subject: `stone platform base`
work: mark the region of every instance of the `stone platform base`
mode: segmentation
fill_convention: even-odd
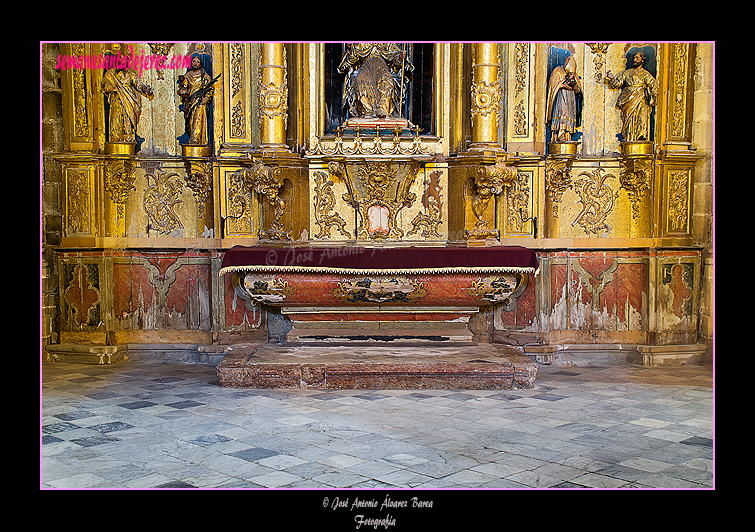
[[[231,350],[216,368],[221,386],[235,388],[302,388],[325,389],[505,389],[533,387],[538,365],[513,347],[491,344],[472,344],[468,343],[433,345],[399,344],[385,345],[330,344],[325,346],[303,345],[261,345],[257,349],[249,347]]]
[[[706,358],[708,347],[704,344],[690,344],[688,345],[648,346],[643,345],[638,346],[638,350],[642,357],[642,363],[645,365],[697,365],[707,362]]]
[[[613,364],[664,365],[698,365],[706,362],[707,345],[701,344],[656,346],[627,344],[555,344],[524,346],[524,353],[530,358],[540,364],[559,366],[587,366],[604,363]]]
[[[104,365],[118,362],[128,360],[127,354],[128,350],[126,346],[87,345],[81,344],[52,344],[45,347],[47,361]]]
[[[57,362],[104,365],[131,360],[139,362],[196,363],[214,365],[219,364],[231,346],[172,343],[157,343],[153,344],[143,343],[134,343],[111,346],[101,345],[71,344],[56,344],[46,346],[46,361]]]

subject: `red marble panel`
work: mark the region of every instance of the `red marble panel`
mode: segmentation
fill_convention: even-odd
[[[372,305],[407,306],[476,306],[493,302],[491,297],[499,295],[495,286],[476,286],[480,282],[497,275],[476,275],[468,274],[375,276],[290,273],[271,273],[267,274],[250,274],[250,279],[255,279],[264,286],[255,292],[264,302],[278,306],[308,306],[341,307]],[[504,295],[509,295],[516,285],[512,282],[508,291],[503,286]]]
[[[247,308],[246,301],[237,295],[232,284],[232,275],[224,275],[221,280],[224,284],[225,324],[225,328],[238,328],[247,325],[247,324],[254,328],[260,327],[262,323],[262,309],[258,306],[252,306],[252,309]]]
[[[69,263],[66,268],[67,272],[66,285],[64,289],[65,302],[69,310],[69,315],[73,321],[72,325],[77,328],[84,325],[97,326],[100,321],[99,269],[97,264],[80,263],[74,264]]]
[[[113,291],[114,311],[116,318],[121,319],[127,318],[129,314],[133,311],[132,300],[132,278],[131,271],[132,265],[129,263],[114,262],[113,267]]]
[[[504,329],[514,330],[521,329],[532,326],[535,321],[537,315],[536,302],[536,286],[534,273],[529,273],[529,282],[527,287],[523,293],[518,297],[515,310],[510,311],[500,308],[500,317],[499,322]]]
[[[616,288],[615,292],[617,319],[618,324],[626,324],[626,328],[630,330],[643,330],[648,311],[643,305],[643,294],[645,294],[645,305],[647,305],[648,267],[646,263],[625,263],[619,265],[616,275]],[[633,323],[632,316],[636,317],[637,323]]]
[[[567,264],[552,264],[550,268],[550,310],[553,311],[561,300],[568,297],[568,290],[565,294],[564,288],[567,284],[568,270]]]

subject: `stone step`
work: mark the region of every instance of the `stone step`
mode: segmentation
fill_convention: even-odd
[[[341,342],[345,340],[353,342],[365,342],[369,343],[380,342],[471,342],[472,334],[469,330],[462,328],[391,328],[387,327],[373,328],[351,327],[329,328],[299,328],[295,326],[287,335],[286,343],[317,342]]]
[[[533,387],[537,372],[537,364],[513,347],[493,344],[434,345],[355,345],[350,342],[339,345],[262,345],[256,349],[248,348],[229,351],[216,369],[221,386],[235,388],[301,388],[324,389],[505,389]]]

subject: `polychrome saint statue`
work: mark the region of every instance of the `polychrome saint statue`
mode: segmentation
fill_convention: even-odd
[[[108,124],[109,128],[108,138],[109,142],[118,142],[135,143],[137,127],[142,108],[141,95],[147,96],[150,100],[154,97],[153,89],[149,86],[140,82],[136,72],[125,68],[125,64],[117,67],[108,69],[104,74],[101,83],[101,90],[106,95],[109,106]]]
[[[556,66],[551,73],[548,86],[546,115],[551,129],[551,142],[570,142],[579,124],[579,97],[582,93],[581,83],[576,73],[576,62],[573,55],[570,55],[564,66]]]
[[[213,84],[218,78],[212,79],[204,69],[198,56],[193,56],[191,63],[191,69],[178,78],[178,93],[182,99],[186,128],[186,133],[189,137],[187,144],[203,146],[209,144],[208,119],[207,107],[213,96],[214,90]]]
[[[415,69],[405,51],[397,43],[349,43],[338,67],[338,73],[346,73],[343,91],[343,106],[348,105],[351,116],[359,118],[372,118],[401,117],[403,99],[408,84],[405,79],[405,74],[411,72]]]
[[[606,72],[605,82],[611,89],[622,89],[615,107],[621,111],[622,128],[621,133],[625,142],[650,141],[650,119],[653,108],[656,104],[658,89],[658,83],[651,73],[643,68],[647,60],[644,53],[638,51],[633,58],[633,68],[627,69],[619,73],[614,77],[610,70]]]

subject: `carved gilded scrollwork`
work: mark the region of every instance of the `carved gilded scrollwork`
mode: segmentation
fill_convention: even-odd
[[[689,183],[689,172],[685,170],[669,172],[669,188],[668,197],[669,201],[668,210],[668,232],[673,233],[688,233]]]
[[[527,116],[524,101],[520,101],[515,107],[514,112],[514,135],[526,137],[528,133],[527,128]]]
[[[605,62],[605,56],[609,50],[610,43],[586,43],[590,48],[590,49],[593,54],[594,76],[596,83],[602,83],[603,81]]]
[[[247,235],[252,233],[253,226],[252,215],[252,191],[245,183],[241,174],[237,172],[227,173],[228,187],[226,192],[228,208],[228,213],[225,219],[225,233],[236,235],[240,234]]]
[[[507,223],[509,228],[509,232],[515,232],[520,233],[524,231],[524,225],[530,217],[530,205],[530,189],[528,175],[520,173],[509,188],[507,196]]]
[[[119,205],[119,210],[122,205],[126,203],[131,190],[135,190],[134,184],[136,177],[134,173],[134,165],[133,160],[126,158],[107,157],[105,161],[104,170],[104,187],[106,191],[110,193],[111,200]]]
[[[441,210],[442,199],[439,193],[439,187],[438,183],[442,174],[441,172],[437,171],[429,174],[428,178],[425,183],[426,187],[425,192],[421,201],[427,212],[419,212],[412,221],[412,228],[407,234],[408,237],[419,232],[423,227],[421,235],[425,237],[430,236],[441,236],[439,229],[443,222]]]
[[[527,70],[529,58],[529,43],[516,43],[515,48],[515,70],[516,74],[515,79],[515,88],[514,97],[518,97],[522,91],[526,88],[527,76]]]
[[[185,179],[188,186],[192,191],[197,204],[198,214],[202,218],[205,214],[205,207],[208,201],[211,197],[212,187],[212,164],[210,161],[198,160],[185,160],[186,175]]]
[[[180,197],[184,189],[184,181],[179,174],[172,172],[167,172],[161,168],[157,168],[146,174],[147,186],[143,199],[143,207],[149,218],[148,230],[156,230],[162,234],[168,234],[183,226],[180,219],[174,210],[175,206],[181,202]]]
[[[498,157],[495,164],[489,165],[480,165],[472,171],[475,184],[476,194],[472,202],[472,210],[477,219],[474,229],[468,236],[475,238],[495,238],[499,235],[497,229],[489,227],[489,221],[483,215],[492,197],[501,193],[503,189],[511,186],[518,176],[515,168],[506,164],[506,157]]]
[[[618,193],[605,183],[606,179],[615,177],[612,173],[607,173],[601,168],[597,168],[591,172],[582,172],[574,183],[574,189],[580,198],[583,208],[572,223],[572,226],[579,224],[587,234],[596,234],[602,231],[609,232],[611,228],[606,224],[606,219],[614,208]]]
[[[554,218],[558,218],[559,212],[559,205],[562,200],[564,192],[573,186],[570,171],[571,173],[573,158],[563,158],[549,157],[546,161],[546,179],[545,188],[547,196],[552,204],[552,213]]]
[[[686,126],[686,92],[688,64],[688,43],[676,43],[674,46],[674,80],[676,97],[673,104],[672,127],[672,136],[677,137],[684,138]]]
[[[231,97],[234,98],[237,94],[243,90],[244,58],[244,43],[232,43],[229,45],[230,53],[231,87]]]
[[[110,194],[111,200],[116,206],[115,217],[117,221],[121,221],[125,219],[125,212],[126,204],[130,191],[135,189],[134,183],[136,178],[134,171],[135,169],[133,160],[129,158],[119,157],[107,157],[105,160],[103,176],[104,186],[105,190]]]
[[[330,238],[331,227],[335,226],[342,235],[349,239],[351,238],[350,233],[345,230],[346,223],[343,219],[337,212],[330,213],[335,206],[335,196],[332,190],[333,182],[328,175],[321,171],[314,172],[315,186],[314,209],[315,223],[321,228],[314,238]]]
[[[86,103],[87,99],[87,93],[85,73],[86,69],[71,69],[73,81],[73,110],[74,118],[73,122],[74,130],[74,137],[86,138],[90,138],[90,133],[89,122]],[[71,51],[73,56],[83,57],[85,53],[85,47],[84,43],[71,43]]]
[[[69,234],[89,234],[92,230],[90,214],[91,197],[92,193],[90,182],[90,171],[87,169],[68,169],[66,173],[67,217],[67,225],[66,232]]]
[[[643,198],[650,187],[653,169],[653,162],[652,158],[628,158],[621,161],[622,168],[620,173],[619,180],[622,188],[628,192],[632,208],[632,217],[637,219],[640,215],[640,205]]]
[[[260,229],[259,234],[260,238],[269,238],[274,240],[291,238],[290,232],[283,231],[282,216],[286,205],[284,200],[278,195],[283,184],[282,171],[279,166],[266,166],[261,159],[249,156],[248,165],[237,171],[245,186],[263,195],[268,204],[273,208],[273,219],[268,230]]]
[[[231,110],[231,136],[237,138],[243,138],[245,133],[245,119],[243,111],[243,107],[241,101],[237,101],[233,106]]]
[[[396,216],[401,209],[411,206],[416,199],[416,195],[409,190],[419,170],[419,163],[412,161],[391,162],[375,161],[363,161],[354,163],[330,161],[328,165],[330,173],[341,177],[346,183],[348,191],[343,197],[344,201],[356,209],[360,220],[357,231],[357,240],[369,240],[400,239],[405,234],[396,221]]]

